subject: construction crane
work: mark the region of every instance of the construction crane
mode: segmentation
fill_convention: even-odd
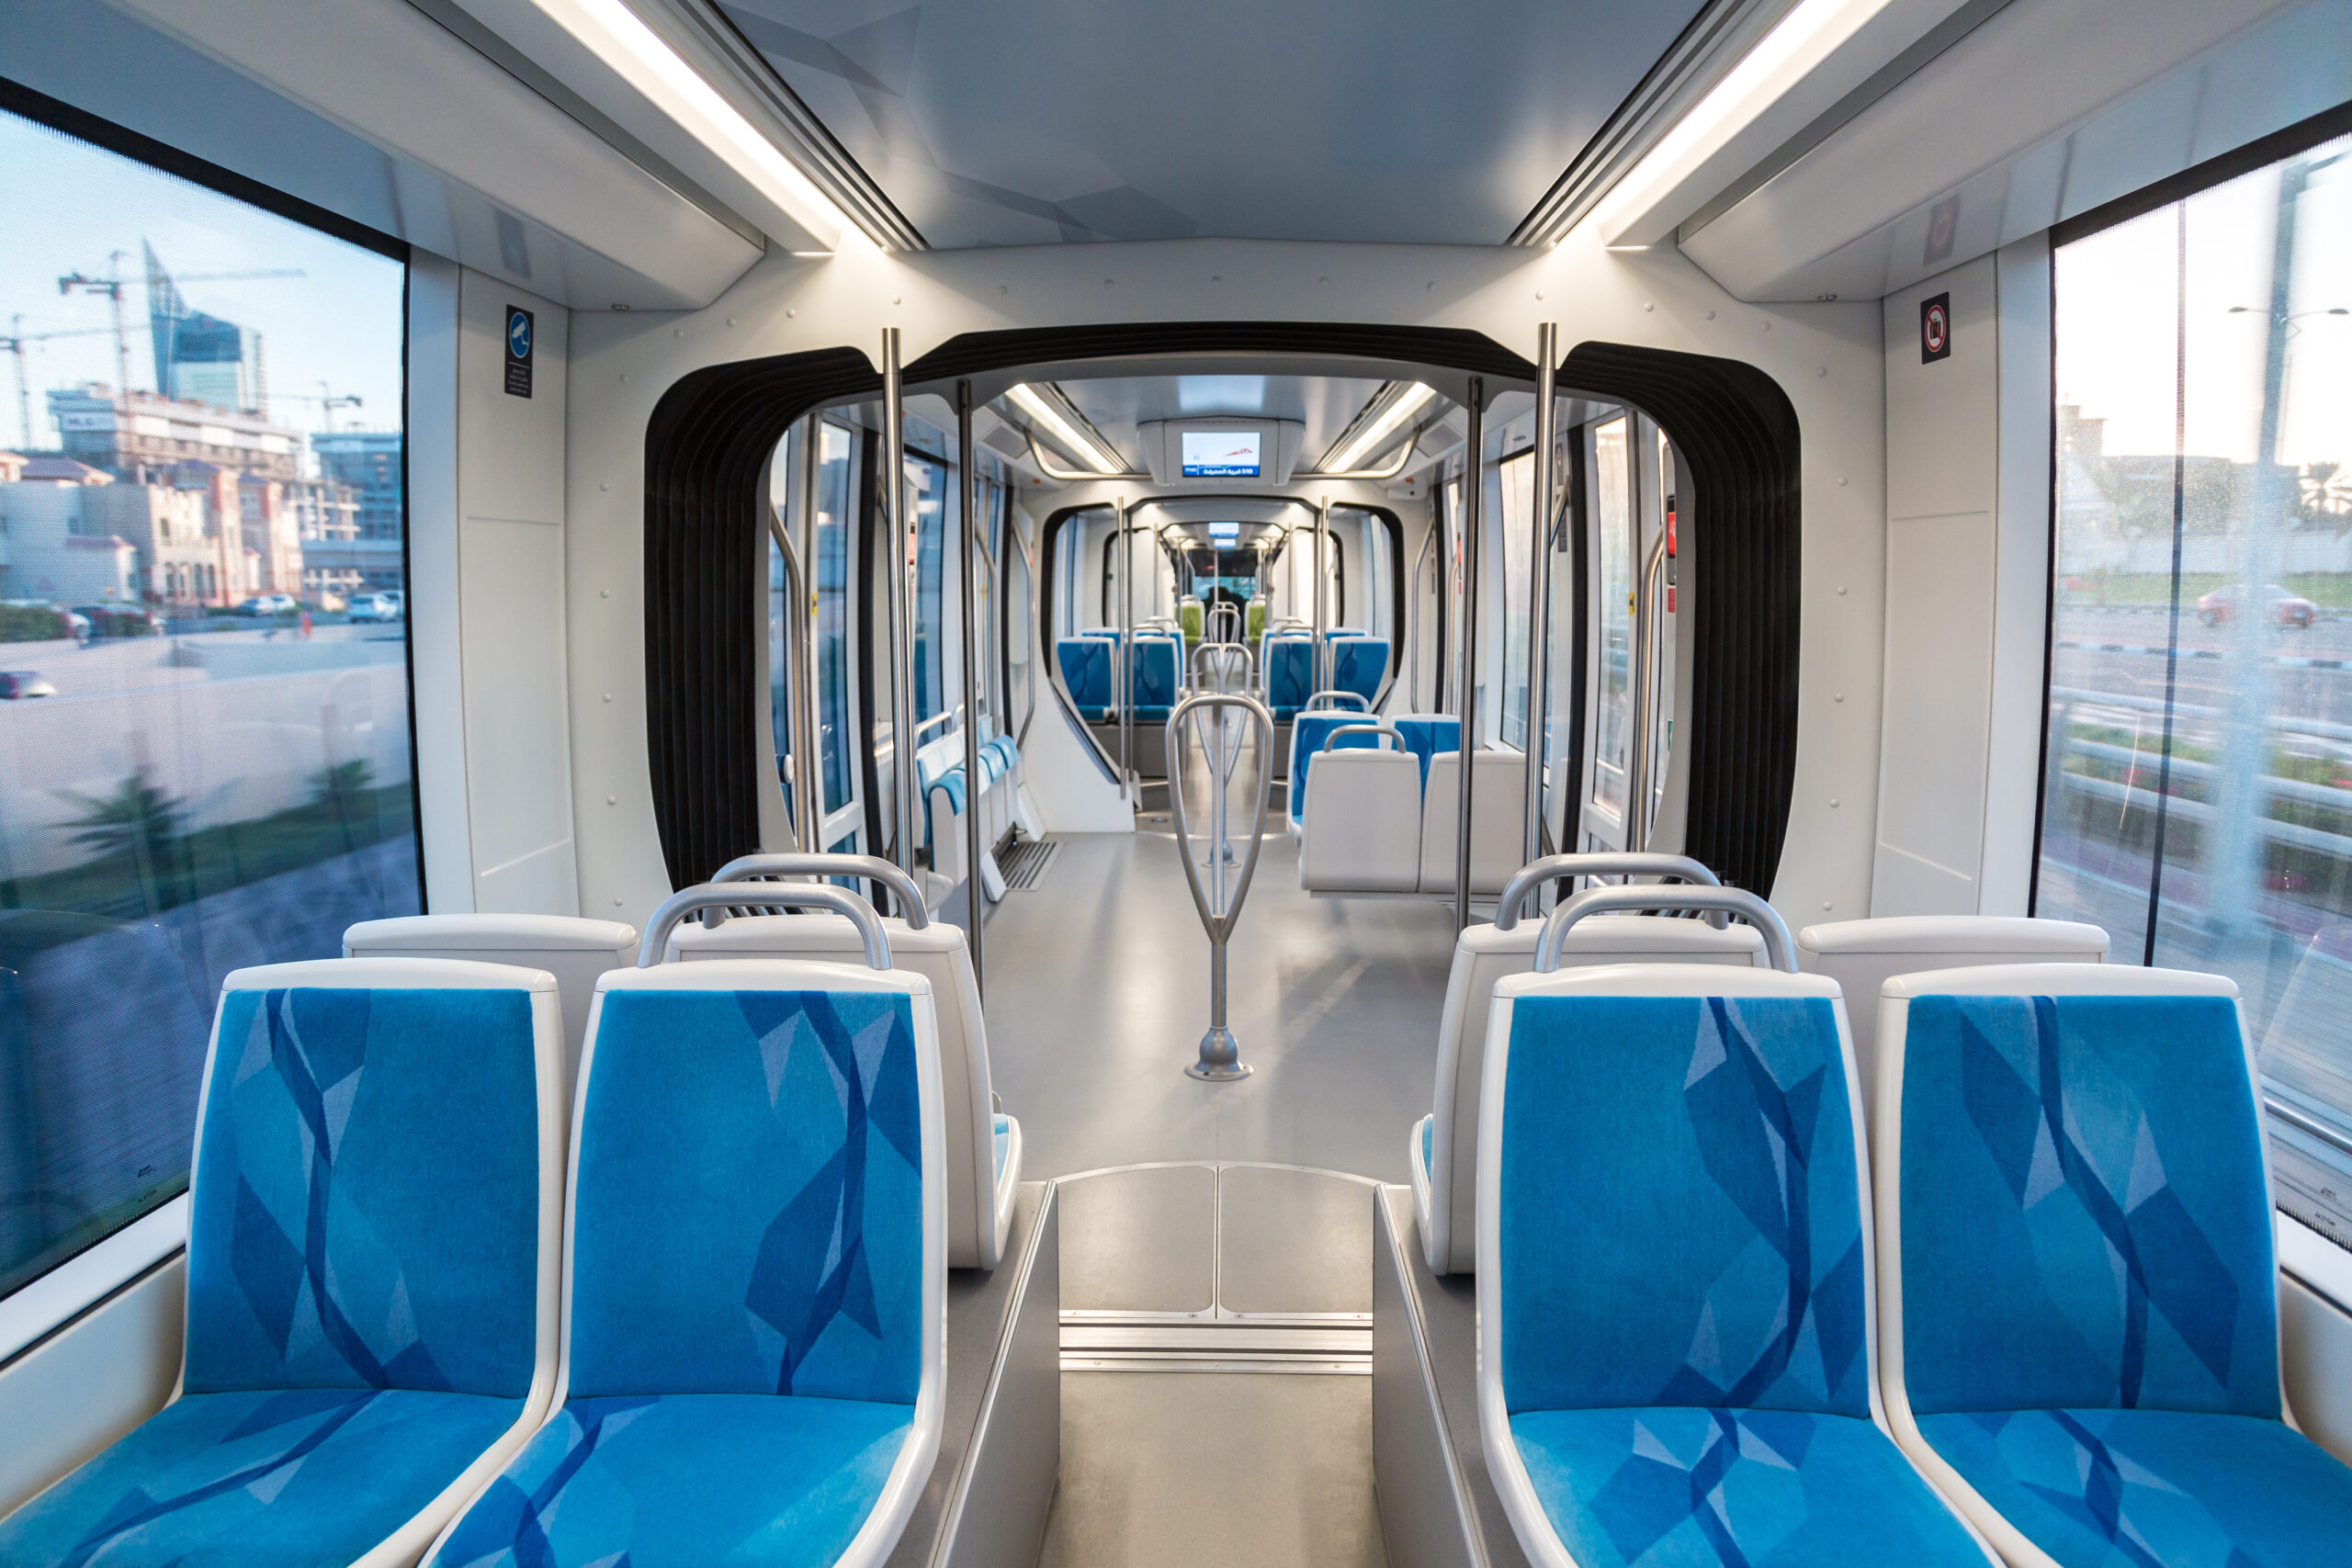
[[[128,257],[125,251],[109,252],[107,275],[100,278],[77,271],[57,279],[61,296],[69,295],[77,289],[89,294],[103,295],[109,299],[118,358],[118,390],[126,396],[130,389],[128,330],[123,310],[124,288],[148,287],[142,280],[123,278],[119,263]],[[306,276],[301,268],[285,268],[188,276],[172,280],[175,284],[250,280]]]
[[[89,328],[28,333],[24,330],[25,316],[19,313],[13,316],[11,333],[0,339],[0,347],[11,353],[14,358],[22,444],[28,448],[33,445],[26,353],[27,344],[55,339],[105,334],[114,330],[109,328]]]

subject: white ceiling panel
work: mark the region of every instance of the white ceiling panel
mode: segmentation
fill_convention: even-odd
[[[1283,5],[1216,0],[1173,6],[1132,0],[971,0],[950,6],[897,0],[718,0],[725,15],[935,248],[1204,236],[1500,244],[1702,7],[1698,0],[1457,0],[1442,7],[1377,0],[1317,0]]]

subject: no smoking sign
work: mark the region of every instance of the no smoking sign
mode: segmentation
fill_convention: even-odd
[[[1923,365],[1950,357],[1951,344],[1951,332],[1949,294],[1945,293],[1925,299],[1920,306],[1920,343]]]

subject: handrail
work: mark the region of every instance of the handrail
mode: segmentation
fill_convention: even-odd
[[[1337,689],[1325,689],[1312,694],[1301,711],[1306,712],[1322,711],[1317,705],[1324,705],[1327,699],[1331,699],[1335,707],[1337,700],[1351,701],[1356,704],[1359,711],[1369,713],[1371,709],[1369,699],[1357,692]]]
[[[1637,851],[1645,848],[1652,827],[1652,799],[1649,778],[1656,767],[1655,755],[1659,662],[1654,644],[1657,634],[1656,595],[1667,542],[1662,530],[1646,554],[1639,577],[1634,616],[1634,663],[1630,705],[1631,728],[1623,825],[1627,849]]]
[[[1688,885],[1721,886],[1720,878],[1702,863],[1687,856],[1661,853],[1608,852],[1556,854],[1532,861],[1513,876],[1499,896],[1493,923],[1498,931],[1514,929],[1521,907],[1541,883],[1571,876],[1589,875],[1647,875],[1678,878]]]
[[[2261,1098],[2268,1113],[2305,1135],[2325,1144],[2340,1154],[2352,1155],[2352,1137],[2343,1131],[2291,1104],[2280,1097],[2265,1091]]]
[[[930,922],[925,902],[913,878],[894,863],[880,857],[862,854],[780,852],[747,854],[727,863],[707,880],[709,885],[750,882],[760,878],[792,875],[854,876],[888,887],[904,912],[902,917],[910,930],[925,930]],[[773,899],[743,898],[735,901],[743,908],[778,901]]]
[[[1562,904],[1548,916],[1538,942],[1534,968],[1537,973],[1556,972],[1566,931],[1584,917],[1599,913],[1670,908],[1717,910],[1740,918],[1759,930],[1773,967],[1792,975],[1798,973],[1792,939],[1782,918],[1766,901],[1746,889],[1717,886],[1611,886],[1590,888]]]
[[[848,918],[860,932],[868,967],[885,972],[892,966],[888,940],[878,916],[868,902],[831,884],[792,884],[776,886],[764,901],[773,904],[829,908]],[[706,884],[681,890],[663,902],[650,918],[636,964],[639,969],[656,966],[674,928],[689,914],[741,905],[741,884]]]
[[[1384,736],[1396,740],[1399,751],[1409,751],[1400,732],[1390,722],[1381,721],[1342,725],[1335,728],[1317,749],[1317,754],[1333,750],[1335,742],[1342,736],[1359,733],[1368,733]]]
[[[1198,1059],[1185,1072],[1206,1081],[1229,1081],[1247,1076],[1251,1070],[1240,1062],[1238,1044],[1227,1021],[1227,944],[1246,897],[1262,846],[1271,781],[1273,719],[1268,707],[1245,693],[1197,693],[1176,705],[1166,725],[1170,807],[1187,883],[1210,944],[1210,1026],[1200,1041]],[[1185,807],[1181,739],[1184,722],[1198,710],[1227,707],[1242,710],[1252,723],[1259,768],[1248,852],[1229,884],[1223,871],[1228,846],[1226,818],[1229,784],[1228,769],[1222,755],[1212,764],[1214,790],[1213,829],[1217,841],[1211,852],[1215,894],[1204,889],[1200,869],[1194,863]],[[1220,754],[1226,746],[1222,714],[1215,721]]]
[[[1237,655],[1240,657],[1242,682],[1245,688],[1255,682],[1255,666],[1247,643],[1203,640],[1193,649],[1193,683],[1198,689],[1204,682],[1204,658],[1210,655],[1220,660],[1228,660]],[[1221,671],[1216,677],[1221,682],[1226,677]]]

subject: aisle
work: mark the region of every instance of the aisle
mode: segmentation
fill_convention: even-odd
[[[1207,947],[1167,827],[1148,820],[1138,833],[1065,838],[1039,889],[1009,893],[986,924],[987,1020],[994,1085],[1024,1133],[1024,1177],[1045,1177],[1145,1161],[1207,1159],[1283,1162],[1404,1182],[1408,1131],[1431,1105],[1437,1028],[1452,950],[1451,911],[1433,900],[1314,899],[1297,888],[1295,843],[1272,829],[1230,950],[1230,1021],[1253,1077],[1216,1087],[1183,1077],[1206,1023]]]

